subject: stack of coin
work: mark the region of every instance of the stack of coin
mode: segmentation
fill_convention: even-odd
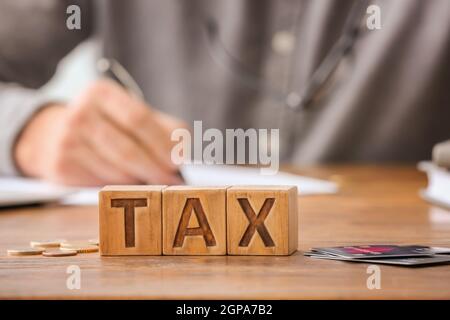
[[[62,242],[60,246],[62,251],[63,250],[73,250],[79,253],[86,253],[97,252],[99,248],[98,247],[97,245],[93,244],[89,241],[71,241],[69,242]]]
[[[56,257],[73,256],[79,253],[83,253],[98,252],[99,249],[98,246],[99,241],[97,239],[93,239],[80,241],[67,241],[62,239],[60,240],[32,241],[30,243],[30,247],[26,247],[10,249],[7,250],[7,254],[11,256],[18,256],[41,255],[48,257]]]

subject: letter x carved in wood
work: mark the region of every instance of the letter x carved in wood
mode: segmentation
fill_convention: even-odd
[[[240,247],[247,247],[255,232],[257,231],[266,247],[274,247],[275,245],[265,225],[264,226],[264,221],[267,217],[271,210],[275,201],[275,198],[266,198],[257,216],[247,198],[239,198],[238,201],[247,218],[250,222],[239,244]]]
[[[138,198],[136,199],[111,199],[111,207],[120,208],[124,208],[124,214],[125,236],[125,247],[135,247],[135,207],[147,207],[147,199],[143,198]]]

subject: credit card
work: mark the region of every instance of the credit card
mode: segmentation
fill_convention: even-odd
[[[411,245],[407,246],[389,245],[364,245],[360,246],[342,246],[338,247],[316,248],[311,249],[313,252],[346,258],[359,259],[387,258],[400,257],[408,257],[431,256],[435,254],[429,247],[425,246]]]
[[[440,247],[431,247],[431,250],[436,254],[450,254],[450,248]]]
[[[369,263],[378,264],[394,265],[407,266],[421,266],[450,263],[450,255],[440,255],[417,257],[396,258],[374,259],[359,259],[345,258],[336,256],[317,254],[314,252],[305,252],[304,256],[320,259],[333,260],[349,262]]]

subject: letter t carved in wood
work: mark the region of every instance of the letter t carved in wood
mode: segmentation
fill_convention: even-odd
[[[135,207],[147,207],[147,199],[143,198],[137,199],[111,199],[111,207],[118,208],[124,208],[124,215],[125,237],[125,247],[135,247]]]

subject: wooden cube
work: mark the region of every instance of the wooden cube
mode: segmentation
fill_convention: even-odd
[[[293,253],[297,250],[298,242],[298,226],[297,187],[281,186],[237,186],[227,189],[227,251],[229,255],[289,255]]]
[[[162,191],[165,186],[133,186],[107,186],[102,189],[99,194],[100,253],[103,255],[162,255],[162,219],[161,215],[162,205]]]
[[[163,254],[168,255],[226,255],[226,187],[204,187],[172,186],[163,190]]]

